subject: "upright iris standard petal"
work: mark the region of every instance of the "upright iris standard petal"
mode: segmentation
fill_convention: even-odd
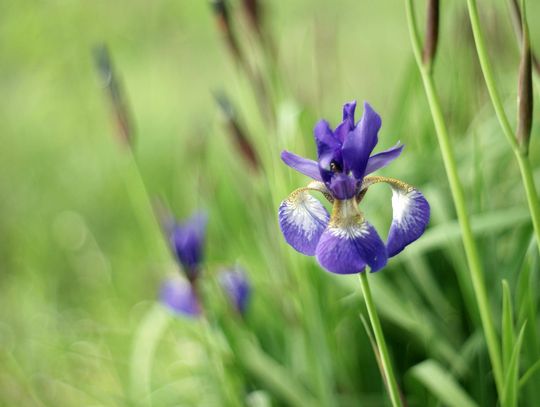
[[[282,159],[285,164],[299,172],[315,180],[322,181],[322,178],[319,170],[319,166],[317,162],[297,155],[288,151],[282,151],[281,156]]]
[[[343,106],[343,120],[335,129],[334,133],[337,139],[342,143],[345,141],[347,135],[350,131],[354,129],[355,125],[355,119],[354,119],[356,104],[356,100],[351,102],[347,103]]]
[[[296,190],[286,199],[281,203],[278,213],[279,224],[286,241],[295,249],[300,252],[307,255],[314,255],[320,237],[327,225],[330,217],[325,207],[315,198],[308,193],[309,188],[301,188]]]
[[[172,278],[165,281],[162,285],[160,292],[160,300],[169,309],[178,314],[190,317],[198,317],[201,313],[200,304],[193,286],[187,281],[179,278]]]
[[[321,176],[324,182],[329,182],[332,176],[333,172],[331,165],[333,163],[339,167],[343,167],[342,151],[341,142],[336,138],[329,125],[325,120],[321,120],[316,125],[314,129],[314,135],[317,147],[318,161]]]
[[[199,266],[202,260],[203,255],[205,232],[207,218],[205,214],[199,212],[183,224],[177,224],[172,227],[169,237],[172,247],[177,258],[183,267],[186,274],[189,279],[195,278],[199,270]]]
[[[401,153],[404,147],[405,146],[401,144],[397,144],[397,145],[389,149],[376,154],[370,157],[366,166],[365,175],[367,175],[375,171],[388,165],[392,161],[396,159]]]
[[[430,207],[424,196],[417,190],[411,187],[404,189],[392,186],[392,198],[393,218],[388,237],[387,246],[389,257],[393,257],[399,253],[409,244],[415,241],[423,234],[430,219]]]
[[[317,260],[322,267],[331,272],[341,274],[350,274],[363,272],[367,264],[374,273],[386,265],[387,259],[386,247],[373,226],[363,219],[357,208],[355,199],[344,201],[335,201],[331,220],[328,227],[321,236],[316,251]]]
[[[251,286],[244,271],[239,266],[234,268],[221,271],[218,278],[220,284],[231,303],[238,312],[243,315],[245,313],[251,292]]]
[[[378,132],[381,126],[381,117],[373,110],[369,104],[364,103],[364,113],[359,123],[347,136],[343,144],[342,152],[344,165],[346,172],[350,170],[356,179],[361,180],[364,175],[368,161],[370,155],[378,141]]]

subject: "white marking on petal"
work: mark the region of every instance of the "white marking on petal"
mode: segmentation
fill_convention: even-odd
[[[328,216],[327,212],[317,199],[313,197],[307,192],[302,192],[295,197],[285,201],[285,205],[282,210],[283,217],[290,223],[299,228],[303,231],[308,239],[312,237],[320,228],[320,223],[326,223],[328,220]]]
[[[285,200],[281,204],[279,208],[278,215],[280,227],[287,242],[298,251],[307,255],[314,255],[317,244],[320,237],[327,225],[330,217],[325,207],[315,198],[308,193],[306,188],[302,188],[295,191]],[[321,192],[325,192],[315,189]]]
[[[350,240],[361,237],[366,235],[369,231],[367,223],[363,222],[363,223],[341,227],[329,227],[328,229],[331,234],[339,238],[344,239],[348,239]]]
[[[412,188],[408,190],[403,190],[395,188],[392,188],[392,199],[393,217],[395,221],[401,224],[404,223],[408,223],[412,221],[417,221],[418,211],[415,210],[410,206],[415,204],[415,200],[416,200],[423,196],[416,189]]]

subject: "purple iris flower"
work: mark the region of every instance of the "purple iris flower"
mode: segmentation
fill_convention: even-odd
[[[315,125],[314,132],[318,155],[317,161],[304,158],[287,151],[282,151],[281,158],[289,166],[314,180],[306,187],[295,190],[279,206],[279,224],[286,240],[295,250],[307,255],[315,256],[322,267],[331,272],[341,274],[361,273],[368,265],[373,273],[384,267],[388,258],[394,256],[423,234],[430,218],[430,207],[423,195],[415,188],[399,180],[369,174],[387,165],[401,154],[403,146],[399,144],[387,150],[371,155],[378,141],[378,132],[382,123],[380,117],[369,104],[364,103],[364,114],[359,122],[355,123],[354,116],[356,105],[354,101],[343,106],[343,121],[333,131],[325,120],[321,120]],[[393,217],[386,245],[382,240],[375,229],[364,217],[358,206],[370,186],[381,181],[389,184],[392,189]],[[331,216],[320,201],[313,197],[308,191],[320,191],[333,205]]]
[[[242,315],[244,316],[251,293],[251,286],[244,271],[239,266],[234,268],[221,271],[219,275],[219,282],[234,308]]]
[[[199,212],[183,223],[172,223],[166,228],[168,233],[170,243],[175,255],[182,266],[187,277],[190,281],[194,281],[200,273],[200,265],[203,255],[205,233],[207,218],[205,214]]]
[[[160,292],[160,300],[169,309],[178,314],[190,317],[198,317],[201,313],[201,309],[196,291],[194,285],[188,281],[178,277],[167,279],[162,285]]]

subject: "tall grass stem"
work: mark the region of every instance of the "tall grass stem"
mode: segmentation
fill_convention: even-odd
[[[480,25],[476,0],[467,0],[469,14],[477,52],[483,74],[491,101],[504,134],[510,145],[518,163],[527,198],[530,211],[537,244],[540,250],[540,203],[538,197],[538,193],[535,185],[529,158],[527,154],[526,149],[520,148],[515,134],[511,127],[498,91],[485,44],[485,40]]]
[[[463,242],[474,291],[486,341],[496,386],[500,397],[502,393],[504,380],[501,355],[498,338],[493,322],[486,290],[482,264],[479,255],[477,245],[474,238],[464,196],[464,191],[459,178],[456,161],[450,142],[447,129],[441,107],[431,74],[422,63],[422,54],[417,25],[411,0],[405,0],[407,18],[413,51],[422,79],[435,127],[438,140],[456,211],[462,235]]]

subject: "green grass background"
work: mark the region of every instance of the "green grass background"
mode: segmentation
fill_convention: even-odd
[[[216,28],[206,1],[4,1],[0,5],[0,406],[234,405],[289,405],[278,390],[244,365],[220,318],[231,319],[214,283],[217,268],[238,262],[246,268],[255,288],[246,324],[257,336],[260,347],[322,405],[387,405],[387,399],[370,343],[358,315],[365,312],[356,277],[330,275],[285,244],[277,227],[277,206],[287,194],[308,181],[280,163],[279,152],[283,147],[313,158],[312,127],[320,116],[337,125],[345,100],[368,100],[383,117],[379,149],[388,148],[400,140],[407,145],[401,158],[381,172],[420,187],[432,205],[432,222],[425,235],[371,279],[398,376],[411,406],[451,405],[453,387],[437,375],[446,371],[455,386],[481,406],[495,404],[494,388],[445,175],[425,97],[411,53],[403,4],[393,1],[267,1],[265,18],[277,49],[280,81],[274,100],[278,125],[269,127],[259,113],[250,85],[231,59]],[[518,172],[489,103],[475,54],[464,2],[443,1],[436,77],[482,255],[495,321],[500,324],[501,278],[509,280],[517,322],[529,317],[523,354],[522,371],[538,360],[536,307],[537,253],[529,247],[532,231]],[[181,219],[201,207],[209,211],[205,292],[217,316],[211,326],[163,314],[155,305],[159,284],[165,276],[178,272],[154,219],[143,182],[151,197],[161,196]],[[481,1],[480,6],[499,85],[511,118],[515,109],[518,51],[504,1]],[[123,83],[135,123],[137,168],[116,137],[109,104],[93,65],[91,50],[98,43],[107,43]],[[234,148],[211,94],[223,89],[236,105],[240,121],[262,158],[264,172],[253,173]],[[390,193],[381,186],[372,188],[362,208],[384,237],[391,218]],[[237,2],[232,2],[235,25],[247,53],[256,60],[258,53]],[[528,2],[533,47],[540,34],[540,5]],[[134,343],[151,350],[152,334],[166,320],[148,364],[134,350]],[[522,405],[539,400],[535,386],[524,386]],[[534,166],[539,167],[536,123],[530,150]],[[147,375],[150,393],[132,387]]]

